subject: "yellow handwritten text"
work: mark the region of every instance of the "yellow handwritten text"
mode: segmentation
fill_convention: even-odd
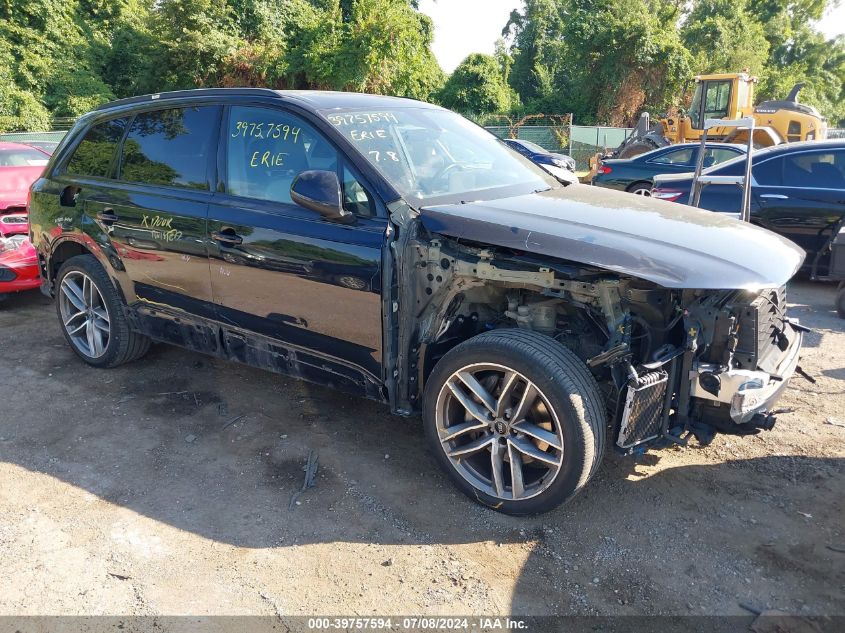
[[[262,166],[270,168],[273,167],[280,167],[284,165],[284,158],[288,153],[265,151],[263,152],[257,151],[252,154],[249,165],[254,168]]]
[[[230,136],[233,138],[242,137],[247,137],[263,139],[274,139],[274,140],[298,142],[301,130],[300,128],[286,124],[267,122],[259,122],[237,121]]]

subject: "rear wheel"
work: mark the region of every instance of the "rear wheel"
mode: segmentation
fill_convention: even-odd
[[[650,197],[651,195],[652,184],[648,182],[642,181],[634,184],[628,187],[627,191],[635,195]]]
[[[599,465],[604,448],[605,428],[604,406],[596,383],[583,362],[569,350],[549,337],[530,331],[515,329],[489,332],[470,339],[447,353],[434,368],[425,388],[424,417],[427,438],[437,459],[459,488],[470,497],[505,513],[522,516],[548,511],[571,498],[586,484]]]
[[[104,269],[92,255],[80,255],[71,258],[63,264],[56,278],[56,307],[63,333],[74,352],[90,365],[98,367],[113,367],[139,358],[149,350],[150,341],[147,337],[131,330],[122,308],[122,304],[115,288]]]

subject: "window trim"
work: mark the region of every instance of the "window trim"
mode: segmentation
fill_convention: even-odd
[[[373,201],[375,209],[375,215],[368,217],[355,214],[357,221],[386,220],[387,214],[383,201],[366,177],[362,176],[361,171],[358,167],[339,146],[337,142],[309,117],[293,108],[285,107],[286,104],[276,104],[264,102],[230,100],[220,103],[223,107],[218,132],[218,147],[216,163],[216,183],[211,192],[231,200],[243,200],[262,205],[274,205],[284,208],[292,208],[321,217],[314,212],[292,203],[231,193],[228,189],[228,124],[232,107],[257,108],[279,112],[300,119],[310,127],[336,151],[338,157],[336,173],[342,185],[342,174],[344,167],[348,168],[359,181]]]
[[[82,132],[75,135],[71,145],[65,149],[51,173],[51,177],[63,177],[99,181],[117,181],[115,167],[120,158],[124,138],[134,118],[134,112],[123,112],[113,116],[106,116],[95,118],[84,127]],[[85,175],[68,172],[67,167],[77,150],[88,134],[95,126],[117,120],[125,117],[127,123],[120,138],[117,142],[116,148],[109,164],[107,176]]]

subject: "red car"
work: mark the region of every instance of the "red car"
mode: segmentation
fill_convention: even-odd
[[[30,186],[41,174],[49,158],[50,154],[40,149],[21,144],[0,142],[0,301],[9,293],[38,288],[40,284],[37,256],[28,236],[27,198]]]

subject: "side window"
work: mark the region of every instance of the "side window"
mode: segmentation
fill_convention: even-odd
[[[90,128],[74,151],[65,169],[66,173],[80,176],[109,177],[109,172],[116,149],[121,139],[128,121],[125,117],[99,123]]]
[[[285,111],[255,107],[233,106],[230,110],[227,128],[227,192],[234,195],[291,204],[290,187],[295,177],[301,172],[314,169],[336,171],[338,167],[338,156],[334,147],[309,125],[299,118]]]
[[[685,165],[690,164],[693,154],[693,148],[686,148],[681,150],[671,151],[648,161],[649,163],[658,164],[664,164],[677,165],[681,164]]]
[[[752,173],[754,178],[759,185],[766,186],[783,186],[784,159],[780,156],[755,165],[752,160]]]
[[[824,151],[790,155],[785,158],[784,173],[784,185],[795,187],[836,189],[845,189],[845,151]]]
[[[121,157],[120,177],[123,181],[201,189],[208,189],[207,169],[210,152],[214,146],[213,142],[216,138],[218,106],[201,106],[171,109],[140,113],[135,117],[123,146]]]
[[[706,168],[726,161],[735,158],[739,155],[735,150],[723,148],[706,148],[703,166]]]
[[[366,217],[371,217],[375,216],[375,205],[371,196],[359,181],[349,169],[344,166],[342,184],[343,192],[343,206],[348,211],[359,216]]]

